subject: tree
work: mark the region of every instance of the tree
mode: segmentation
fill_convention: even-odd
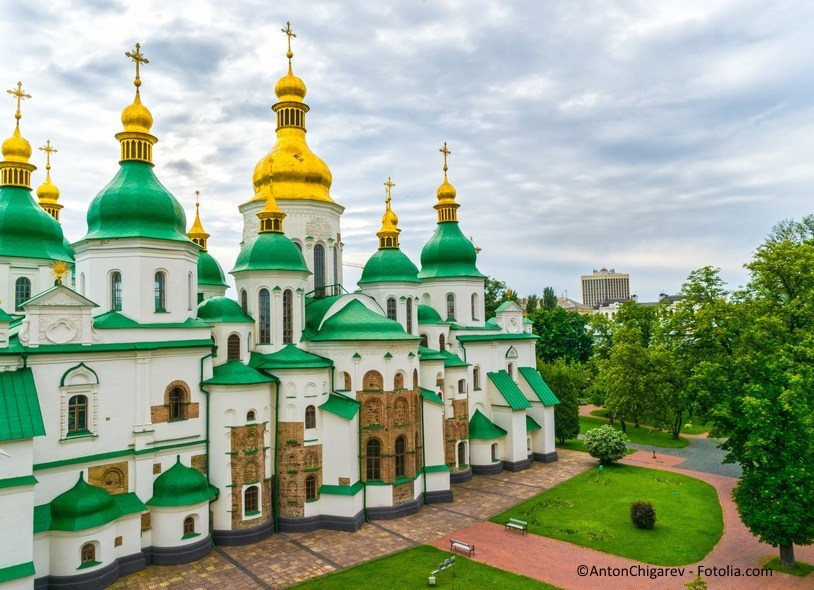
[[[562,444],[568,439],[576,438],[580,432],[579,417],[579,402],[588,379],[588,370],[582,363],[569,362],[561,357],[550,363],[538,362],[538,368],[544,379],[558,398],[561,404],[554,406],[555,418],[555,437]]]
[[[557,307],[557,299],[555,291],[552,287],[545,287],[543,293],[542,303],[542,307],[549,310],[553,309]]]
[[[585,362],[591,357],[592,340],[587,330],[587,320],[586,316],[566,311],[558,307],[552,309],[538,309],[528,317],[533,321],[534,332],[539,336],[537,343],[537,358],[549,362],[561,357],[570,361]]]
[[[535,294],[530,294],[526,297],[525,312],[527,316],[532,314],[540,305],[540,301],[539,297]]]
[[[586,432],[585,439],[585,445],[590,455],[599,459],[601,464],[605,465],[617,461],[626,455],[627,451],[627,444],[628,440],[626,435],[609,425],[602,425],[604,426],[590,429]]]
[[[516,293],[507,287],[506,283],[498,280],[491,277],[487,277],[484,288],[484,296],[485,318],[489,319],[495,316],[497,308],[504,302],[511,299],[516,301],[517,297]]]

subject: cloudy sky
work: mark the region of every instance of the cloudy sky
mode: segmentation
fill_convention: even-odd
[[[204,225],[211,234],[210,249],[228,272],[237,254],[242,222],[236,206],[252,197],[252,168],[274,143],[273,87],[285,70],[286,37],[279,31],[289,19],[294,30],[294,70],[308,85],[308,143],[333,172],[332,198],[347,207],[342,219],[346,261],[364,262],[375,249],[386,177],[394,179],[393,205],[400,218],[402,249],[416,261],[435,224],[435,191],[442,178],[440,147],[445,140],[451,149],[450,180],[457,188],[462,229],[482,250],[478,267],[526,295],[548,286],[579,300],[579,275],[604,266],[631,274],[631,288],[645,301],[678,289],[690,271],[704,265],[719,266],[732,286],[747,280],[742,266],[776,221],[811,213],[814,182],[814,3],[807,1],[510,1],[182,1],[6,1],[0,11],[0,83],[11,89],[19,79],[33,98],[23,105],[22,131],[36,149],[48,138],[57,146],[52,178],[62,191],[63,225],[71,242],[84,237],[87,204],[116,172],[121,109],[133,99],[133,65],[122,55],[139,41],[150,62],[142,71],[142,99],[154,115],[156,173],[192,216],[195,190],[201,190]],[[12,132],[14,103],[8,95],[0,105],[0,136]],[[44,154],[35,149],[35,187],[44,179]],[[353,289],[360,270],[346,267],[346,288]]]

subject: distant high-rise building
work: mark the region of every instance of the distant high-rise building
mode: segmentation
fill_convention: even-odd
[[[613,269],[603,268],[599,270],[594,269],[592,274],[581,276],[582,298],[583,304],[595,308],[604,302],[615,300],[625,300],[630,299],[629,274],[625,273],[618,273]]]

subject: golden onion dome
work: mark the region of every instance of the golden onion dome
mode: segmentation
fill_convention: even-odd
[[[302,79],[294,75],[290,61],[289,66],[288,73],[279,80],[275,87],[275,93],[280,102],[301,102],[304,98],[306,94],[306,86]]]
[[[438,202],[454,202],[457,194],[457,192],[453,185],[449,183],[445,175],[444,181],[442,183],[438,188],[436,194]]]
[[[125,132],[132,132],[149,133],[153,123],[153,118],[150,112],[142,103],[140,99],[140,95],[137,89],[134,101],[122,111],[121,119]]]
[[[44,182],[37,189],[36,193],[41,205],[45,203],[54,203],[59,199],[60,193],[58,187],[51,182],[50,173],[48,173]]]
[[[25,138],[21,136],[18,123],[12,135],[2,143],[2,151],[3,159],[8,162],[28,163],[32,153],[32,149],[30,144]]]

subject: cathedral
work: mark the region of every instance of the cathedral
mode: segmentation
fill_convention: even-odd
[[[306,144],[306,85],[293,71],[289,25],[286,72],[275,85],[276,142],[254,167],[253,193],[240,207],[244,232],[232,274],[236,293],[231,299],[222,266],[210,253],[198,202],[190,230],[182,207],[154,173],[153,116],[140,97],[142,54],[139,45],[125,55],[135,63],[135,98],[122,112],[118,170],[111,161],[112,179],[89,204],[85,236],[71,245],[62,235],[58,187],[51,181],[51,142],[44,146],[46,178],[32,196],[32,149],[21,128],[22,84],[9,92],[16,100],[16,127],[2,145],[0,168],[0,512],[5,533],[0,540],[0,588],[100,588],[147,565],[188,563],[206,556],[214,545],[248,545],[281,531],[356,530],[369,520],[398,518],[419,511],[424,504],[452,501],[455,484],[483,474],[527,469],[532,461],[555,462],[554,407],[559,401],[536,370],[535,336],[517,304],[504,302],[493,317],[484,317],[484,276],[477,268],[477,250],[460,230],[456,188],[449,182],[446,143],[435,211],[438,224],[421,251],[420,269],[399,249],[399,229],[388,178],[378,248],[365,265],[356,291],[343,288],[342,206],[331,197],[331,170]]]

